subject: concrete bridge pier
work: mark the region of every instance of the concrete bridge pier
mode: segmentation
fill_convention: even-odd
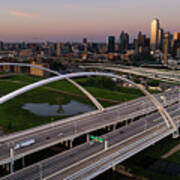
[[[5,166],[5,170],[8,172],[10,172],[10,164],[6,164]]]
[[[173,133],[173,139],[179,138],[180,136],[179,131],[180,130],[176,131]]]
[[[68,141],[68,140],[64,142],[65,147],[67,147],[68,149],[68,144],[69,146]]]
[[[117,130],[116,129],[117,124],[114,124],[113,127],[113,131]]]
[[[116,171],[116,166],[113,166],[112,169],[114,171]]]
[[[88,133],[86,136],[86,139],[87,143],[90,143],[90,137]]]
[[[22,168],[26,167],[25,166],[25,157],[23,155],[22,160]]]
[[[134,119],[130,119],[130,124],[133,123]]]
[[[71,150],[73,147],[73,139],[69,141],[69,146]]]
[[[125,121],[125,126],[128,126],[129,124],[128,120]]]
[[[112,131],[111,130],[111,126],[108,126],[107,129],[108,132]]]

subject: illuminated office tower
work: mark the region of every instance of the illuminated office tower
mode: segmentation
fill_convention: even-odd
[[[175,42],[176,41],[180,41],[180,32],[175,32],[174,37]]]
[[[172,47],[172,56],[175,58],[177,55],[177,50],[180,46],[180,33],[178,32],[177,31],[174,35],[174,39],[172,41],[172,45],[171,43]]]
[[[159,48],[159,33],[160,25],[159,20],[155,18],[155,20],[154,18],[151,24],[151,50],[155,50]]]
[[[108,53],[114,53],[115,51],[115,37],[113,36],[109,36],[107,42],[107,47]]]

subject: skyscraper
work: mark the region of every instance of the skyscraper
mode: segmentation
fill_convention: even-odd
[[[87,52],[88,50],[88,45],[87,38],[83,38],[83,48],[84,52]]]
[[[107,47],[108,53],[114,53],[115,51],[115,37],[113,36],[109,36],[107,42]]]
[[[56,56],[59,57],[61,56],[61,45],[62,44],[58,43],[56,45]]]
[[[156,18],[154,18],[151,24],[151,50],[155,50],[159,48],[159,34],[160,24],[158,19]]]
[[[172,56],[175,58],[177,55],[177,50],[180,46],[180,33],[178,32],[177,32],[174,34],[174,38],[172,42]]]
[[[175,42],[176,41],[180,41],[180,32],[175,32],[174,37]]]
[[[164,31],[161,27],[159,30],[159,36],[158,39],[159,37],[158,41],[159,47],[162,51],[163,47],[163,43],[164,35]]]
[[[126,34],[123,30],[122,32],[119,39],[119,52],[121,53],[125,53],[128,48],[129,44],[129,36],[127,32]]]
[[[4,48],[4,43],[0,41],[0,50],[3,50]]]
[[[172,36],[168,31],[166,34],[165,32],[164,43],[164,65],[167,65],[168,61],[168,55],[171,50],[171,44]]]
[[[144,33],[143,35],[141,31],[140,33],[139,31],[137,40],[138,42],[138,46],[146,47],[145,46],[145,42],[146,44],[145,40],[146,42],[146,35]]]

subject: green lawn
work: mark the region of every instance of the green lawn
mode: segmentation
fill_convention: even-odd
[[[63,81],[55,82],[39,88],[33,90],[15,98],[15,99],[9,101],[0,106],[0,126],[7,132],[12,132],[21,130],[47,123],[52,121],[52,117],[43,117],[37,116],[33,114],[28,111],[22,109],[22,106],[26,103],[43,103],[56,104],[61,105],[69,102],[73,99],[83,103],[89,104],[93,106],[90,101],[81,91],[65,80]],[[119,91],[112,90],[99,88],[95,87],[84,87],[89,91],[96,97],[102,99],[98,101],[100,101],[105,107],[117,104],[118,103],[127,101],[138,98],[142,95],[138,90],[134,89],[120,88]],[[0,96],[4,95],[12,91],[20,88],[33,82],[41,80],[43,78],[33,76],[23,75],[15,75],[4,79],[0,79]],[[69,116],[60,116],[58,117],[54,117],[53,120],[61,119]],[[48,88],[54,88],[49,90]],[[84,81],[86,79],[81,79]],[[109,99],[111,101],[106,101]]]
[[[62,105],[60,104],[65,104],[69,102],[73,99],[83,103],[90,104],[92,103],[88,100],[84,98],[80,97],[74,97],[69,95],[65,95],[58,93],[49,91],[44,88],[39,88],[37,89],[29,92],[24,94],[24,95],[19,96],[12,100],[7,102],[4,104],[0,106],[0,126],[2,126],[3,127],[5,131],[9,132],[18,131],[24,129],[26,129],[51,122],[52,117],[45,117],[37,116],[30,112],[26,110],[23,110],[22,107],[25,103],[48,103],[53,105],[55,104]],[[54,120],[62,119],[69,116],[57,116],[59,117],[54,117]]]

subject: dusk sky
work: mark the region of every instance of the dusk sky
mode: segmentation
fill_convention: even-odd
[[[180,13],[179,9],[180,5],[180,0],[2,0],[0,8],[0,20],[1,24],[0,33],[0,40],[7,41],[40,41],[44,40],[63,41],[78,41],[85,37],[86,37],[90,40],[97,41],[105,41],[105,37],[112,34],[113,35],[118,36],[122,30],[127,31],[133,39],[139,31],[141,31],[149,36],[151,20],[155,17],[158,17],[162,26],[165,30],[173,33],[176,31],[180,31]]]

